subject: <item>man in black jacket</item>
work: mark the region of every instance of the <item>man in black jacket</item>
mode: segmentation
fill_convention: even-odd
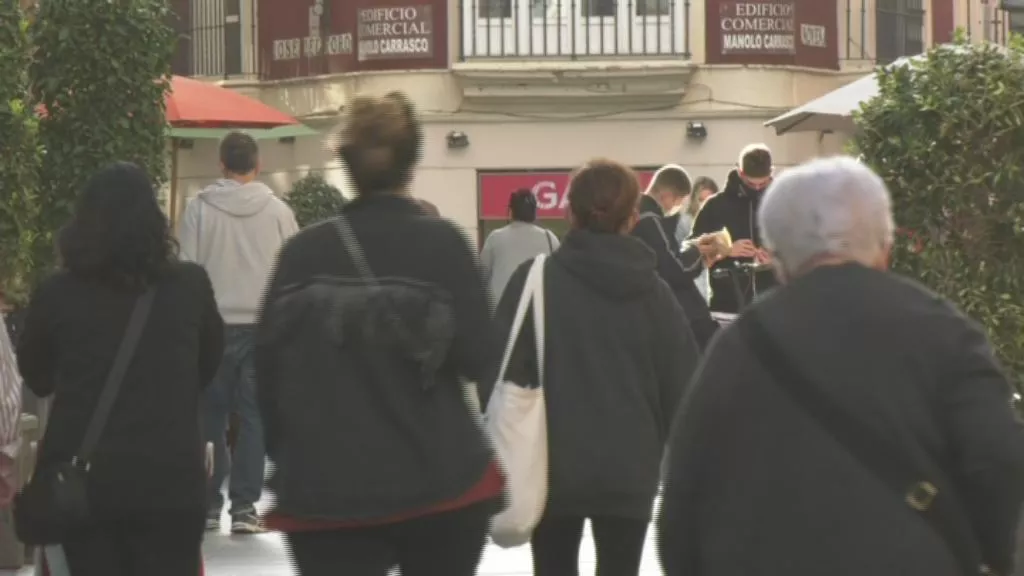
[[[686,315],[699,347],[703,350],[719,325],[711,317],[707,304],[694,282],[703,270],[702,252],[714,253],[714,243],[704,237],[682,251],[674,235],[665,233],[663,222],[665,213],[678,208],[691,191],[692,181],[684,169],[675,165],[666,165],[656,173],[647,191],[641,198],[639,206],[640,217],[632,233],[652,250],[657,258],[657,272],[669,286]]]
[[[737,168],[730,172],[724,189],[707,200],[696,217],[691,232],[691,239],[726,228],[733,241],[732,251],[727,257],[714,259],[710,282],[712,293],[710,309],[715,312],[736,313],[758,295],[775,286],[776,282],[769,271],[752,274],[735,269],[737,264],[766,264],[769,260],[767,252],[763,248],[756,217],[763,193],[773,179],[773,162],[770,150],[764,144],[753,144],[745,148],[740,155]],[[717,277],[715,272],[733,270],[733,275]]]
[[[1024,490],[1024,429],[1010,406],[1011,389],[982,330],[946,300],[915,283],[886,271],[894,228],[889,195],[881,178],[851,158],[819,160],[784,173],[766,194],[758,217],[782,285],[755,303],[717,338],[674,421],[659,526],[660,555],[666,576],[733,576],[751,574],[798,576],[963,576],[980,574],[984,564],[997,576],[1013,574],[1014,538]]]

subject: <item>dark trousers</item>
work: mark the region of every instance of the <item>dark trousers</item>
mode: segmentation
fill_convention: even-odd
[[[201,549],[205,520],[201,509],[191,513],[169,512],[107,516],[96,520],[83,532],[63,543],[70,573],[75,576],[198,576],[201,563]]]
[[[386,576],[395,565],[400,567],[402,576],[475,576],[482,556],[493,506],[484,504],[388,525],[327,531],[287,533],[287,542],[296,572],[301,576]]]
[[[595,542],[597,561],[596,576],[638,576],[649,522],[645,520],[604,516],[590,517],[593,537]],[[534,576],[579,576],[579,552],[586,518],[580,517],[556,517],[544,516],[534,532],[531,541]]]
[[[264,479],[265,456],[262,421],[257,402],[253,363],[253,326],[234,325],[225,327],[225,343],[223,359],[217,375],[204,394],[204,429],[208,441],[214,444],[214,470],[209,484],[208,503],[210,512],[219,515],[224,505],[222,489],[225,478],[229,476],[230,513],[252,512],[261,495]],[[226,435],[231,413],[237,413],[239,420],[239,429],[233,454],[228,453]]]

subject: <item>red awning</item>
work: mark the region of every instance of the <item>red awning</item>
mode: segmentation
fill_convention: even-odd
[[[257,100],[221,86],[179,76],[173,76],[171,82],[171,91],[167,94],[166,113],[168,123],[176,127],[229,128],[270,128],[300,123],[295,118]]]

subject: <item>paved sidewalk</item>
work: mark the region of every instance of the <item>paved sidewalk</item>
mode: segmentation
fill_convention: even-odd
[[[283,544],[279,536],[274,534],[241,537],[218,534],[208,537],[206,548],[207,576],[291,576],[291,572]],[[532,574],[529,546],[509,550],[505,550],[489,544],[478,576],[528,576]],[[641,576],[655,576],[660,574],[655,556],[653,534],[649,531]],[[595,565],[593,543],[588,529],[581,550],[581,572],[585,575],[593,574]]]
[[[204,549],[204,555],[206,560],[207,576],[291,576],[292,574],[281,537],[277,533],[253,536],[233,536],[226,534],[208,535]],[[489,544],[478,576],[531,576],[531,558],[528,546],[509,550],[505,550]],[[595,564],[593,543],[588,528],[581,549],[581,573],[588,576],[594,573]],[[649,531],[641,576],[655,576],[660,574],[655,556],[653,534]],[[17,573],[0,570],[0,576],[30,576],[33,572],[27,568]]]

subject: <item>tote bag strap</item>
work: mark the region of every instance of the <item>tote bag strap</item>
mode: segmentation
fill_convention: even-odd
[[[538,386],[543,388],[544,384],[545,348],[545,303],[544,272],[546,259],[542,254],[531,268],[534,277],[532,297],[532,301],[534,336],[534,342],[536,347],[537,381]]]
[[[535,338],[539,334],[539,338],[543,338],[543,271],[546,255],[541,254],[534,259],[527,276],[517,306],[515,314],[506,343],[497,379],[498,383],[503,381],[515,346],[518,339],[528,311],[532,307],[534,315]],[[538,367],[543,365],[543,356],[538,354]]]

